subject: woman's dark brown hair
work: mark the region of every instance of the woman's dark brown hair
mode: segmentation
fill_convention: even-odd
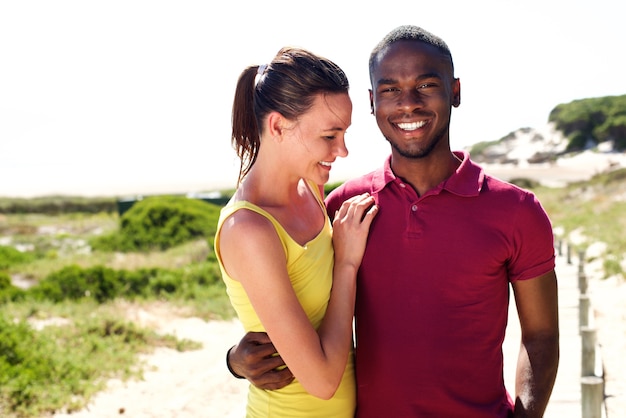
[[[349,86],[348,80],[342,69],[331,61],[300,48],[286,47],[280,50],[270,64],[247,67],[241,74],[237,83],[232,112],[232,143],[241,161],[238,180],[238,184],[242,181],[256,161],[260,140],[262,122],[267,114],[275,110],[288,119],[295,120],[312,107],[316,94],[348,92]]]

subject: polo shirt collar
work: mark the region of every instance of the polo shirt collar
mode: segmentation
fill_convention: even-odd
[[[397,178],[391,169],[391,154],[386,159],[382,167],[378,169],[373,172],[372,180],[371,184],[372,190],[371,189],[372,194],[376,194],[383,190],[386,185],[396,180]]]
[[[483,186],[485,174],[482,168],[470,160],[469,152],[463,151],[454,151],[455,155],[463,160],[454,174],[442,183],[441,188],[457,195],[467,197],[477,196],[480,192]],[[386,159],[382,167],[373,173],[372,184],[372,193],[377,193],[384,189],[386,185],[396,180],[400,181],[393,172],[391,168],[391,154]]]
[[[485,175],[483,169],[472,161],[470,159],[469,153],[465,151],[454,151],[455,155],[463,160],[453,175],[444,182],[444,189],[459,196],[468,197],[477,196],[480,192],[483,186]]]

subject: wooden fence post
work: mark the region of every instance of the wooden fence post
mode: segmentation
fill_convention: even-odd
[[[580,272],[578,275],[578,284],[579,290],[581,294],[586,294],[587,292],[588,286],[588,282],[586,274],[584,272]]]
[[[603,379],[596,376],[585,376],[581,378],[581,396],[582,418],[601,418],[602,414],[602,405],[604,394],[603,395],[604,390]]]
[[[572,244],[568,243],[567,248],[567,264],[572,264],[571,257],[571,245]]]
[[[596,356],[597,338],[596,329],[590,326],[590,299],[587,293],[588,289],[588,280],[585,271],[585,250],[580,250],[578,254],[578,272],[579,300],[579,329],[582,340],[581,373],[581,398],[582,418],[602,418],[602,406],[604,399],[604,381],[603,377],[596,375]],[[568,252],[568,263],[571,263],[569,257],[571,256]]]
[[[578,257],[579,262],[578,266],[578,270],[579,274],[582,273],[584,273],[585,257],[585,250],[579,250]]]
[[[582,329],[589,326],[589,315],[590,301],[589,296],[585,294],[581,294],[579,297],[579,326],[582,333]]]
[[[580,331],[582,339],[581,373],[583,377],[595,375],[596,355],[595,348],[596,350],[596,329],[587,326],[581,327]]]

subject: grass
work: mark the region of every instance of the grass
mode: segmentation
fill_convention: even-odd
[[[32,304],[10,304],[4,307],[0,316],[0,371],[0,404],[3,417],[33,417],[64,409],[70,412],[83,408],[87,399],[103,388],[108,378],[117,377],[123,379],[141,377],[143,368],[136,358],[138,353],[147,353],[159,346],[182,350],[198,348],[198,344],[192,341],[178,340],[172,336],[160,335],[149,329],[140,327],[120,316],[115,304],[98,305],[89,299],[80,302],[53,304],[46,303]],[[53,319],[61,322],[59,326],[37,326]]]
[[[585,251],[592,243],[601,242],[606,244],[606,252],[603,256],[605,265],[605,276],[618,275],[624,276],[624,268],[620,265],[619,260],[624,260],[626,253],[626,216],[626,168],[595,176],[589,181],[575,183],[562,188],[552,188],[538,187],[533,190],[537,195],[550,217],[554,225],[563,229],[563,238],[567,241],[572,242],[571,235],[575,233],[580,234],[586,238],[582,241],[576,244],[579,250]]]

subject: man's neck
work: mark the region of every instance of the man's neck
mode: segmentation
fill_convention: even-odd
[[[395,175],[403,179],[406,183],[410,184],[420,197],[429,191],[435,188],[442,182],[452,176],[463,160],[450,151],[439,156],[434,154],[421,158],[415,158],[411,159],[400,156],[393,153],[391,160],[391,168]]]

